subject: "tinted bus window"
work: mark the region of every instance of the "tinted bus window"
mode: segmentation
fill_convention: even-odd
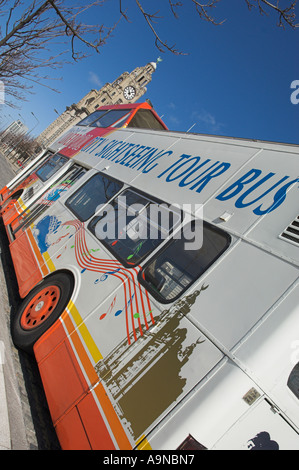
[[[96,111],[91,114],[85,118],[76,125],[80,126],[91,126],[93,122],[94,122],[109,111],[106,110],[102,111]]]
[[[199,277],[207,270],[226,249],[230,242],[230,236],[224,232],[217,229],[210,225],[203,222],[203,237],[202,246],[195,250],[188,249],[188,243],[192,238],[191,234],[195,232],[195,222],[193,221],[189,227],[182,230],[180,237],[172,240],[168,245],[151,260],[140,274],[140,280],[151,294],[155,297],[162,303],[172,302],[176,299]]]
[[[176,212],[170,211],[167,204],[158,204],[135,191],[131,190],[125,190],[116,198],[98,215],[91,221],[88,227],[91,232],[110,250],[115,257],[121,261],[124,266],[132,267],[139,264],[150,253],[160,244],[165,240],[174,226],[180,223],[181,217],[180,211]]]
[[[137,111],[137,112],[129,123],[128,126],[130,128],[142,128],[160,130],[162,129],[165,130],[165,128],[150,110],[142,109],[141,109]]]
[[[69,159],[68,158],[58,154],[55,154],[46,161],[36,172],[37,176],[44,182],[51,178]]]
[[[94,122],[93,121],[92,127],[107,127],[111,126],[118,121],[121,120],[115,127],[119,127],[124,124],[123,123],[123,119],[127,118],[128,117],[131,110],[127,109],[121,109],[117,110],[111,110],[107,113]]]
[[[109,127],[116,123],[115,127],[120,127],[123,125],[123,121],[128,117],[131,112],[131,109],[117,109],[115,110],[108,110],[96,111],[79,122],[78,125],[83,126],[97,127],[104,128]]]
[[[98,207],[99,206],[108,202],[122,187],[123,183],[98,173],[91,178],[78,190],[66,201],[66,205],[76,216],[80,221],[85,221],[94,215]]]

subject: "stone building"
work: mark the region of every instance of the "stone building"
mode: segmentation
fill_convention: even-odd
[[[17,144],[21,142],[25,137],[28,131],[28,127],[24,125],[24,123],[20,120],[16,120],[11,123],[1,134],[0,139],[0,143],[1,149],[4,155],[10,157],[15,154],[14,150],[17,146]]]
[[[45,148],[55,141],[59,136],[92,112],[97,108],[104,105],[133,103],[140,99],[147,91],[146,87],[152,79],[152,75],[156,68],[156,62],[150,62],[144,66],[135,68],[131,73],[125,72],[120,75],[113,83],[107,83],[99,90],[93,89],[77,103],[67,107],[65,111],[37,137],[37,141]]]
[[[18,120],[17,120],[13,122],[3,131],[2,135],[9,135],[9,133],[12,137],[13,138],[24,135],[27,133],[28,129],[28,127],[24,125],[22,121]]]

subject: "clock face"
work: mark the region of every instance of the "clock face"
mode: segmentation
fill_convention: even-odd
[[[132,100],[135,96],[136,92],[134,87],[132,86],[127,86],[124,90],[124,95],[125,99],[130,100]]]

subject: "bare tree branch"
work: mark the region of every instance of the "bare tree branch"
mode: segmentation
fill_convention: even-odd
[[[202,19],[211,23],[215,25],[219,25],[223,24],[225,20],[219,21],[219,22],[215,20],[215,19],[210,13],[212,10],[220,0],[211,0],[206,3],[203,3],[195,0],[191,0],[195,6],[196,11],[201,19]]]
[[[280,1],[276,0],[276,4],[266,0],[245,0],[246,3],[249,9],[257,6],[259,10],[260,14],[267,14],[267,10],[274,10],[278,15],[278,25],[284,27],[285,23],[294,29],[299,26],[296,22],[295,8],[298,0],[291,0],[288,6],[281,8],[279,5]],[[167,50],[175,54],[183,54],[175,48],[175,45],[170,46],[167,41],[162,39],[157,30],[156,25],[158,19],[162,19],[158,15],[159,12],[151,13],[145,10],[141,3],[141,0],[135,0],[137,5],[147,24],[154,35],[156,48],[157,47],[160,52],[164,52]],[[196,12],[201,20],[204,20],[214,25],[219,25],[223,24],[225,20],[219,21],[212,15],[212,11],[217,7],[217,4],[222,0],[207,0],[204,2],[197,0],[189,0],[194,7]],[[183,2],[171,0],[168,0],[169,7],[172,15],[177,19],[179,18],[178,12],[178,8],[186,6]],[[127,21],[128,19],[127,13],[124,13],[122,7],[122,0],[119,0],[120,4],[120,12]]]
[[[12,11],[12,9],[11,9],[8,20],[7,19],[6,30],[6,36],[0,40],[0,47],[3,46],[7,45],[9,41],[18,31],[23,29],[26,25],[31,23],[36,17],[38,17],[47,9],[48,5],[48,0],[46,0],[46,2],[39,8],[35,11],[33,12],[29,15],[24,15],[19,23],[15,24],[15,25],[8,34],[8,26],[10,19]]]
[[[0,80],[4,81],[6,94],[14,99],[23,99],[27,92],[30,92],[30,83],[38,83],[53,89],[44,82],[49,79],[48,69],[61,67],[64,63],[61,56],[70,52],[73,60],[77,61],[86,57],[88,51],[99,53],[100,49],[110,37],[118,22],[111,27],[102,24],[88,25],[81,21],[82,16],[87,10],[94,8],[98,16],[98,8],[105,4],[107,0],[91,0],[82,6],[67,5],[68,0],[0,0],[0,17],[4,18],[0,27]],[[144,0],[135,0],[135,3],[130,0],[119,0],[119,9],[121,17],[130,22],[128,10],[134,5],[141,14],[154,37],[155,44],[160,52],[168,51],[178,55],[185,54],[176,48],[176,44],[170,45],[167,38],[163,38],[158,30],[163,21],[159,11],[149,11],[149,7],[143,7],[151,3]],[[295,10],[298,0],[284,0],[284,7],[281,0],[244,0],[249,9],[256,8],[259,14],[266,15],[273,11],[278,17],[278,26],[295,28],[299,26],[296,22],[296,14]],[[200,19],[215,25],[220,25],[224,22],[216,18],[214,14],[221,0],[169,0],[165,3],[170,16],[179,21],[179,13],[183,8],[192,7]],[[51,53],[52,46],[58,39],[65,47],[59,55]],[[130,5],[125,10],[124,4]],[[42,75],[44,69],[47,73]]]
[[[154,35],[155,39],[155,44],[158,49],[160,52],[164,52],[164,48],[165,49],[177,55],[180,55],[185,54],[175,49],[175,45],[171,46],[168,45],[167,42],[162,40],[159,36],[156,30],[153,25],[154,21],[154,20],[159,18],[157,15],[158,12],[154,13],[151,14],[146,12],[143,8],[139,0],[135,0],[138,7],[145,19],[148,25],[152,31]]]
[[[104,4],[106,0],[96,0],[83,6],[66,6],[66,0],[32,0],[24,5],[23,0],[0,0],[0,16],[5,17],[4,27],[0,34],[0,79],[5,83],[5,95],[20,99],[24,99],[26,93],[30,91],[30,82],[37,83],[53,90],[55,89],[44,83],[50,77],[41,73],[42,69],[57,68],[61,67],[67,61],[62,61],[61,55],[68,53],[67,43],[70,47],[72,59],[77,61],[87,56],[86,52],[80,50],[82,45],[87,50],[99,52],[99,48],[104,45],[117,24],[107,28],[104,24],[96,25],[87,25],[79,21],[79,16],[86,12],[90,8],[98,8]],[[65,44],[65,49],[60,54],[52,55],[50,50],[54,41],[58,39]],[[17,92],[18,83],[20,92]]]
[[[76,38],[89,47],[94,49],[99,53],[99,47],[103,45],[105,41],[110,35],[114,28],[110,28],[107,35],[104,39],[100,38],[96,43],[92,43],[84,38],[80,31],[86,32],[87,27],[82,28],[82,24],[76,24],[73,18],[65,18],[60,8],[56,6],[55,1],[53,0],[48,0],[48,1],[55,11],[65,26],[65,33],[67,36],[72,35],[71,41],[72,47],[72,58],[77,61],[77,57],[74,48],[74,39]],[[99,30],[99,32],[102,32],[104,27],[102,25]],[[89,6],[94,6],[99,3],[97,2]]]
[[[276,0],[276,4],[272,3],[267,0],[245,0],[250,10],[254,7],[258,7],[260,14],[267,14],[266,8],[273,9],[278,15],[278,26],[285,27],[285,25],[289,25],[292,29],[299,28],[299,23],[296,23],[296,16],[295,9],[297,2],[297,0],[292,1],[289,5],[284,8],[280,8],[280,0]]]

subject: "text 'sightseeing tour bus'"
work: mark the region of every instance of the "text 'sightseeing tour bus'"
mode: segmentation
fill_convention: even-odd
[[[12,321],[12,336],[17,346],[35,354],[56,431],[63,449],[299,449],[299,287],[298,146],[220,137],[126,128],[92,139],[73,157],[71,163],[49,188],[7,227],[11,253],[23,302]]]
[[[5,224],[11,223],[11,221],[16,215],[25,210],[30,203],[43,193],[44,189],[49,187],[64,167],[71,164],[70,160],[83,146],[96,137],[111,133],[117,129],[123,127],[136,127],[152,129],[168,129],[154,110],[151,105],[146,102],[124,105],[111,105],[101,107],[74,126],[55,141],[47,150],[43,152],[29,165],[12,180],[6,187],[1,190],[0,195],[1,213]]]

